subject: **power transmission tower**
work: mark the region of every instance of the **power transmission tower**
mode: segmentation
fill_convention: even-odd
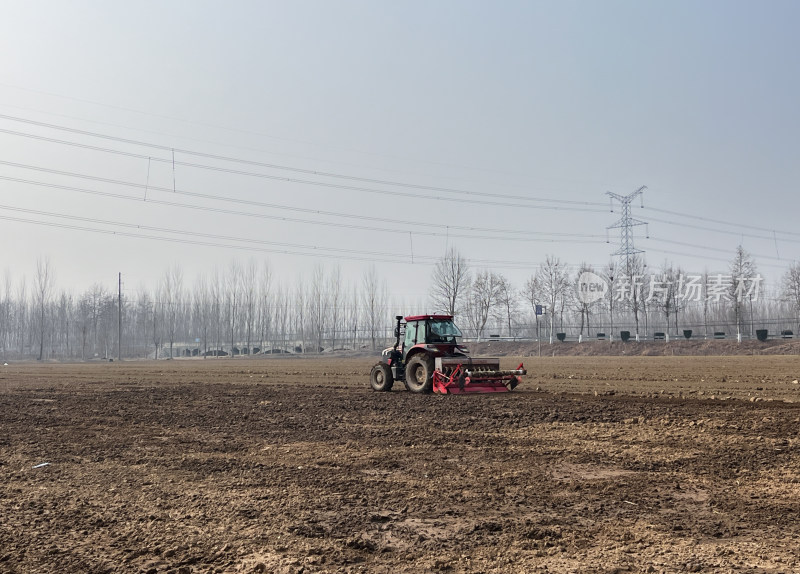
[[[607,230],[615,229],[619,228],[621,237],[620,248],[611,256],[619,256],[624,263],[625,267],[625,271],[629,276],[631,271],[632,258],[639,253],[644,253],[644,251],[635,248],[634,243],[633,226],[647,225],[647,222],[635,219],[631,215],[631,203],[636,197],[641,196],[646,189],[644,185],[634,192],[626,196],[624,196],[610,192],[606,192],[611,198],[613,213],[613,200],[615,199],[619,201],[622,207],[622,217],[616,222],[607,228]]]

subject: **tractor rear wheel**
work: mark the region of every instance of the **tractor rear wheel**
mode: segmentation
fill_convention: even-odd
[[[385,364],[379,363],[374,365],[371,371],[370,378],[370,382],[371,386],[374,391],[383,392],[391,391],[393,384],[393,378],[390,368]]]
[[[405,386],[410,392],[419,393],[426,393],[431,392],[432,388],[433,366],[433,362],[431,358],[423,354],[417,354],[410,359],[407,364],[405,370]]]

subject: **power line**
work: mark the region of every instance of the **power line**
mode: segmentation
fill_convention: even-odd
[[[27,219],[0,215],[0,219],[10,221],[88,232],[203,246],[317,257],[331,255],[325,252],[333,252],[338,258],[365,261],[372,261],[392,263],[411,263],[405,258],[387,258],[384,252],[374,252],[337,248],[324,247],[239,238],[147,226],[90,218],[5,206],[0,206],[1,209],[72,220],[133,229],[228,241],[281,246],[290,249],[279,249],[216,243],[194,239],[185,239],[87,227],[70,224]],[[515,261],[470,259],[470,264],[491,265],[499,268],[516,269],[537,268],[539,264]],[[414,260],[424,259],[420,263],[426,265],[434,265],[438,257],[417,255]],[[296,251],[296,249],[307,249],[313,252]]]
[[[664,223],[664,224],[700,230],[713,233],[729,235],[742,238],[743,237],[773,241],[775,240],[774,236],[769,236],[757,235],[745,232],[720,229],[715,229],[687,223],[682,223],[673,221],[649,217],[650,222]],[[785,238],[780,238],[780,241],[790,243],[800,243],[800,240],[796,240]]]
[[[12,211],[42,216],[59,218],[92,223],[156,232],[201,237],[210,239],[270,245],[293,248],[310,249],[316,251],[331,251],[337,253],[352,253],[375,256],[384,256],[385,252],[378,252],[297,244],[292,243],[243,238],[231,236],[180,230],[169,228],[127,223],[123,222],[58,213],[10,206],[0,205],[0,210]],[[422,259],[430,261],[434,261],[439,258],[431,256],[417,255],[417,259]]]
[[[0,114],[0,118],[95,137],[136,145],[149,147],[172,153],[176,151],[185,154],[270,168],[285,170],[334,178],[339,178],[385,185],[399,186],[424,190],[474,195],[484,197],[493,197],[518,200],[591,207],[604,205],[598,202],[529,197],[525,196],[479,192],[453,188],[421,185],[395,181],[361,177],[344,174],[299,168],[278,164],[260,162],[233,157],[207,153],[102,134],[28,119],[16,116]],[[800,232],[787,231],[711,218],[648,206],[642,206],[643,209],[724,225],[795,236],[800,236]],[[161,162],[171,162],[171,159],[153,158],[149,156],[72,142],[9,130],[0,129],[4,133],[67,145],[71,145],[110,153],[114,153]],[[177,163],[175,164],[204,169],[221,169],[190,163]],[[276,178],[297,183],[325,185],[321,182]],[[256,176],[265,175],[234,171],[238,174]],[[153,116],[177,119],[155,114],[148,114]],[[135,111],[114,106],[109,107]],[[96,102],[90,102],[99,105],[107,105]],[[245,130],[233,130],[251,133]],[[355,188],[359,191],[367,190]],[[662,220],[653,220],[667,223]]]
[[[329,255],[325,253],[310,253],[294,251],[286,249],[273,249],[215,243],[203,241],[148,235],[121,231],[100,229],[60,223],[34,220],[0,215],[0,219],[10,221],[72,230],[135,238],[211,247],[283,254],[316,257]],[[402,260],[370,257],[359,257],[340,253],[337,258],[361,261],[375,261],[391,263],[405,263]],[[423,263],[429,265],[434,263]]]
[[[507,194],[495,194],[445,187],[419,185],[405,182],[362,177],[340,173],[320,171],[255,161],[179,148],[112,136],[8,115],[0,115],[0,118],[67,132],[110,140],[129,145],[145,146],[158,150],[181,153],[218,161],[224,161],[339,179],[445,193],[543,203],[549,205],[532,205],[464,199],[458,201],[465,203],[535,209],[550,209],[572,211],[601,212],[590,207],[603,205],[599,203],[530,197]],[[178,162],[171,157],[167,159],[63,140],[8,130],[0,129],[3,133],[108,153],[153,161],[194,168],[295,183],[370,193],[388,194],[394,196],[451,201],[451,198],[384,190],[319,181],[284,177],[189,162]],[[800,237],[800,233],[772,229],[650,207],[654,211],[716,224],[774,233],[771,237],[721,229],[714,229],[661,219],[650,219],[652,221],[711,232],[773,241],[777,242],[776,233]],[[275,209],[286,209],[333,217],[364,219],[411,226],[430,225],[417,222],[362,216],[352,214],[322,211],[269,204],[192,192],[179,193],[219,201],[233,201]],[[329,222],[303,220],[259,214],[253,214],[153,200],[147,200],[153,203],[212,211],[236,215],[261,217],[314,225],[332,225],[345,228],[402,233],[409,232],[405,230],[343,225]],[[493,229],[459,226],[448,226],[457,229],[494,233],[528,235],[547,235],[560,238],[559,242],[573,242],[572,238],[598,238],[594,235],[545,233],[516,230]],[[0,162],[6,165],[75,177],[81,177],[116,184],[163,191],[179,192],[176,188],[171,190],[149,186],[149,174],[146,186],[113,180],[6,162]],[[130,197],[61,186],[0,176],[2,179],[35,185],[43,185],[87,193],[96,193],[118,198],[135,199]],[[454,234],[454,237],[477,239],[502,240],[517,240],[510,238]],[[633,246],[633,234],[629,234],[630,244],[627,248],[623,229],[623,241],[616,255],[624,255],[621,251]],[[439,233],[418,231],[418,235],[443,236]],[[800,242],[782,237],[781,241]],[[624,227],[615,224],[609,228]],[[532,239],[529,241],[546,241],[542,239]],[[780,261],[780,258],[768,257]]]
[[[360,187],[313,180],[309,180],[251,172],[193,163],[176,161],[175,165],[231,174],[291,183],[308,185],[398,197],[453,202],[452,198],[439,196],[417,194],[406,192]],[[0,133],[7,133],[44,141],[61,144],[128,157],[157,162],[171,164],[172,160],[95,146],[18,132],[10,130],[0,129]],[[486,201],[471,199],[459,199],[459,203],[465,203],[494,206],[543,210],[601,212],[603,210],[570,206],[536,205],[524,205],[494,201]]]
[[[0,86],[61,98],[124,111],[152,117],[171,120],[189,124],[251,135],[296,143],[308,144],[320,147],[336,149],[342,149],[361,154],[380,157],[397,158],[396,156],[355,149],[340,148],[316,142],[291,138],[282,137],[255,131],[192,120],[162,114],[158,114],[121,106],[110,104],[39,90],[4,83],[0,83]],[[399,157],[405,161],[412,161],[449,167],[457,167],[463,170],[464,166],[455,165],[442,162]],[[96,123],[104,124],[106,122],[102,122],[47,112],[40,110],[27,110],[30,111],[85,121]],[[498,172],[499,170],[470,166],[469,169],[492,172]],[[106,124],[114,127],[121,127],[124,129],[139,129],[137,128],[130,128],[113,124]],[[15,106],[7,104],[1,104],[4,106],[22,109],[27,109],[19,106]],[[203,142],[219,145],[217,142]],[[263,150],[250,150],[263,153]],[[176,137],[168,134],[157,134],[160,135],[168,135],[171,137]]]
[[[51,116],[109,127],[135,131],[168,138],[185,140],[203,144],[207,144],[270,155],[276,155],[328,163],[334,163],[364,169],[375,169],[383,171],[404,173],[401,170],[383,167],[369,166],[362,164],[339,160],[323,159],[306,155],[296,154],[272,150],[268,151],[264,149],[226,143],[171,133],[128,126],[122,124],[100,121],[83,117],[46,111],[38,109],[4,103],[0,103],[0,107],[11,108]],[[223,129],[251,134],[287,141],[299,143],[310,143],[314,145],[322,145],[289,138],[283,138],[261,133],[210,125]],[[464,167],[426,160],[414,160],[436,165],[447,165],[451,167]],[[383,157],[393,157],[381,154],[359,151],[361,153]],[[197,123],[197,125],[209,125],[176,118],[167,118],[190,123]],[[499,171],[486,168],[473,167],[469,168],[481,171]],[[517,184],[500,184],[506,187],[524,187]],[[145,114],[147,112],[137,112]]]
[[[124,138],[37,121],[10,115],[0,114],[0,119],[4,119],[97,138],[169,152],[215,160],[323,177],[426,191],[531,202],[590,207],[602,207],[602,203],[534,197],[473,191],[446,187],[432,186],[357,176],[332,172],[292,167],[286,165],[262,162],[157,144]],[[67,145],[83,145],[72,142],[6,130],[0,130],[7,133],[24,137],[30,137]],[[176,162],[174,164],[203,169],[228,170],[199,164]],[[321,185],[319,182],[276,177],[276,179]],[[264,176],[264,174],[249,173],[236,170],[229,171],[241,175]],[[106,148],[95,147],[91,149],[113,153],[116,151]],[[366,189],[344,186],[331,186],[362,191]],[[152,158],[156,161],[172,162],[168,159]],[[135,155],[142,158],[147,157],[139,154],[124,154]],[[416,195],[414,197],[427,197]]]
[[[708,222],[723,225],[733,226],[748,229],[795,236],[800,236],[800,232],[783,231],[773,228],[769,228],[734,222],[717,219],[674,211],[648,206],[642,206],[642,208],[657,212]]]
[[[729,254],[733,254],[730,249],[717,248],[713,247],[678,241],[651,236],[645,239],[659,242],[666,243],[688,247],[695,249],[699,249],[708,251],[712,251]],[[753,257],[759,260],[764,259],[769,259],[779,261],[790,261],[783,258],[767,255],[751,253]]]
[[[9,210],[38,213],[55,217],[73,218],[85,221],[111,225],[116,225],[175,233],[183,233],[191,235],[204,235],[191,232],[182,232],[178,230],[122,223],[90,218],[83,218],[62,214],[42,212],[9,206],[0,206],[0,208]],[[232,247],[227,245],[171,239],[88,228],[77,228],[73,226],[13,218],[3,217],[3,219],[28,223],[103,233],[107,233],[152,239],[160,239],[200,245],[223,247]],[[232,214],[251,217],[277,219],[285,221],[294,221],[288,218],[198,206],[158,200],[148,200],[148,203],[177,207]],[[46,183],[0,176],[0,179],[22,183],[81,192],[90,194],[136,201],[143,201],[129,196]],[[478,265],[502,265],[506,268],[536,268],[539,264],[532,264],[506,261],[469,259],[471,263]],[[694,258],[728,262],[727,259],[666,250],[649,247],[649,251]],[[364,229],[364,226],[355,226],[325,222],[309,222],[313,224],[332,225],[347,228]],[[315,256],[319,256],[319,253],[296,253],[284,250],[260,250],[269,252]],[[659,241],[697,248],[696,245],[665,239],[656,239]],[[353,259],[370,261],[401,262],[397,260],[347,257],[347,259]],[[271,243],[265,241],[251,240],[221,236],[210,236],[236,241],[250,241],[264,243]],[[365,228],[371,230],[400,233],[404,234],[408,231],[398,230],[390,230],[383,228]],[[468,235],[464,236],[454,235],[458,237],[485,239],[485,237]],[[699,246],[702,249],[725,252],[721,249]],[[784,268],[780,265],[773,265],[762,263],[765,267]],[[325,249],[314,246],[297,246],[318,250]],[[562,238],[550,240],[552,242],[564,242],[568,240]],[[441,235],[434,232],[428,233],[418,233],[418,235]],[[489,238],[501,240],[514,240],[506,238]],[[755,255],[759,257],[773,259],[777,258]],[[423,257],[416,255],[415,260]],[[573,267],[580,267],[576,263]],[[586,241],[582,243],[594,243]]]
[[[249,239],[223,235],[179,230],[172,228],[168,228],[128,223],[95,218],[91,218],[51,212],[0,205],[0,210],[12,211],[42,216],[66,219],[77,221],[155,232],[183,235],[220,240],[279,246],[283,247],[309,249],[317,251],[326,251],[381,256],[386,254],[383,252],[375,252],[308,245],[253,239]],[[429,260],[436,259],[432,257],[421,257]]]
[[[730,265],[730,260],[717,257],[711,257],[695,253],[691,253],[679,252],[651,247],[648,247],[648,252],[655,252],[670,255],[699,259],[709,260],[723,262]],[[784,265],[765,263],[759,263],[759,266],[764,267],[784,269],[787,267]]]
[[[442,192],[459,193],[489,197],[507,198],[522,201],[548,202],[576,206],[600,206],[600,203],[563,200],[548,198],[533,198],[515,195],[485,193],[396,182],[297,168],[210,154],[122,138],[40,122],[0,114],[1,118],[54,128],[137,145],[148,146],[172,153],[176,151],[187,154],[266,167],[291,170],[297,172],[350,179],[390,185],[395,185],[426,190],[438,190]],[[37,139],[54,143],[73,146],[142,159],[183,166],[211,170],[301,184],[322,186],[363,192],[406,196],[408,197],[449,201],[448,198],[406,194],[353,186],[343,186],[326,182],[283,177],[186,162],[177,162],[170,158],[165,159],[107,148],[8,130],[0,129],[2,133]],[[657,208],[646,207],[650,210],[720,224],[789,235],[800,236],[800,233],[778,230],[732,222]],[[773,239],[762,236],[731,231],[711,229],[659,219],[652,219],[653,221],[716,232],[762,239]],[[463,200],[467,202],[517,208],[522,207],[533,207],[506,203]],[[535,209],[568,209],[560,207],[539,205]],[[593,212],[598,210],[574,207],[570,210]]]
[[[440,224],[435,223],[369,216],[299,207],[231,197],[149,185],[149,170],[145,185],[138,183],[42,167],[0,160],[0,165],[83,179],[146,190],[143,201],[147,200],[147,191],[152,190],[229,203],[238,203],[259,207],[337,217],[425,227],[429,227]],[[570,237],[601,238],[597,235],[556,232],[545,232],[491,228],[483,228],[472,226],[457,225],[448,225],[448,228],[470,231],[531,235],[542,235],[560,237]]]
[[[0,175],[0,180],[58,189],[128,201],[224,214],[230,215],[320,226],[329,226],[347,229],[406,234],[408,230],[341,223],[317,220],[312,220],[219,208],[154,199],[144,199],[128,195],[24,179]],[[454,237],[470,239],[533,242],[593,243],[590,239],[596,239],[602,236],[580,234],[554,233],[555,238],[537,237],[503,237],[468,234],[449,234]],[[165,188],[156,187],[89,176],[74,175],[106,183],[113,183],[151,190],[170,191]],[[289,208],[269,205],[269,207],[326,215],[334,215],[340,217],[348,217],[350,215],[299,208]],[[418,230],[413,232],[419,236],[442,237],[446,234],[439,232]],[[177,190],[173,193],[217,199],[221,198]],[[30,168],[50,173],[67,173],[45,168]],[[528,232],[520,231],[514,233],[528,233],[546,236],[551,234],[542,232]],[[423,225],[429,227],[433,224],[425,224],[406,222],[411,225]],[[351,216],[360,219],[371,219],[366,216]],[[242,200],[241,202],[247,204],[260,203]],[[0,164],[10,163],[0,160]],[[491,230],[497,232],[505,232],[502,230]]]

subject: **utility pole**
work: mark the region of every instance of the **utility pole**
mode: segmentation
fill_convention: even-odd
[[[121,271],[118,276],[118,361],[121,361],[121,348],[122,326],[122,307],[121,284]]]
[[[633,256],[644,251],[634,248],[633,226],[647,225],[647,222],[634,219],[631,215],[631,203],[636,197],[641,196],[646,189],[645,185],[634,192],[626,196],[624,196],[610,192],[605,192],[611,197],[611,210],[613,213],[613,200],[615,199],[619,201],[622,207],[622,217],[612,225],[607,227],[607,230],[620,228],[621,239],[619,249],[611,255],[618,256],[624,261],[626,275],[630,278],[632,269],[631,264]]]

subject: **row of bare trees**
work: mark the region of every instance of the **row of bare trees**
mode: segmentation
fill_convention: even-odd
[[[600,270],[584,264],[573,268],[552,255],[518,288],[502,274],[488,269],[472,269],[467,260],[453,247],[434,266],[428,305],[394,299],[373,264],[356,281],[345,282],[339,267],[318,265],[308,277],[297,277],[294,282],[278,281],[268,263],[235,261],[187,283],[180,266],[169,267],[153,290],[143,286],[134,292],[97,284],[78,294],[58,289],[54,269],[48,260],[38,260],[34,278],[14,278],[7,270],[0,284],[0,352],[4,358],[73,359],[136,357],[216,356],[259,353],[310,352],[347,348],[380,348],[391,340],[395,313],[442,312],[455,315],[466,337],[480,339],[494,335],[552,340],[558,332],[571,337],[588,337],[604,331],[610,336],[623,330],[649,338],[657,330],[679,337],[685,328],[705,337],[718,331],[752,336],[754,329],[767,328],[774,334],[797,327],[800,320],[800,263],[791,264],[777,289],[733,279],[758,277],[755,260],[739,246],[726,272],[727,282],[718,274],[689,275],[680,267],[667,262],[652,270],[637,256],[622,265],[613,261]],[[586,272],[602,279],[607,288],[598,298],[579,297],[575,281]]]
[[[33,281],[23,277],[16,280],[6,270],[0,293],[0,353],[4,358],[79,359],[129,357],[225,356],[256,353],[315,352],[331,349],[368,347],[375,348],[385,343],[395,310],[389,308],[389,290],[374,266],[369,267],[361,278],[350,284],[344,281],[339,267],[316,266],[310,277],[299,277],[292,283],[277,282],[269,265],[252,260],[244,265],[234,262],[224,269],[217,268],[188,285],[179,266],[172,266],[164,274],[155,289],[141,287],[132,294],[97,284],[79,294],[57,290],[54,270],[47,260],[38,261]]]
[[[436,308],[456,316],[468,336],[479,339],[491,334],[509,337],[546,338],[551,342],[557,332],[576,338],[594,336],[600,331],[610,336],[624,330],[636,338],[652,336],[657,331],[673,336],[683,336],[683,330],[692,330],[695,336],[707,337],[721,331],[729,335],[753,336],[755,330],[765,328],[774,334],[797,328],[800,321],[800,263],[795,263],[785,272],[780,286],[770,289],[764,285],[753,257],[739,245],[725,272],[693,275],[667,261],[655,269],[649,268],[642,257],[636,256],[621,263],[613,260],[600,270],[584,263],[574,270],[556,256],[547,256],[536,272],[518,290],[501,274],[485,269],[471,270],[467,260],[453,247],[437,263],[432,275],[431,301]],[[577,280],[585,274],[599,278],[606,290],[596,298],[579,296]]]
[[[118,320],[116,298],[100,285],[95,285],[83,293],[77,296],[65,291],[57,293],[53,268],[47,260],[37,261],[36,273],[31,283],[23,276],[15,285],[9,272],[4,274],[0,296],[0,350],[5,360],[10,356],[34,357],[40,360],[52,356],[75,358],[87,358],[95,354],[109,356],[116,343],[114,332]]]

